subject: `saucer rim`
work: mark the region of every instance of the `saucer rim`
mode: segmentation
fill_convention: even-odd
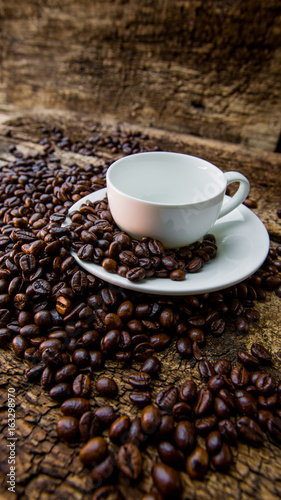
[[[96,277],[114,286],[145,294],[173,296],[196,295],[218,291],[230,287],[243,281],[256,272],[263,263],[268,253],[270,242],[269,236],[266,228],[258,216],[246,206],[242,204],[222,219],[232,218],[236,214],[242,215],[244,222],[248,223],[245,219],[251,218],[259,226],[261,241],[259,241],[259,258],[253,261],[256,263],[241,276],[241,273],[238,278],[230,281],[226,280],[223,283],[211,285],[192,288],[191,283],[192,275],[188,274],[188,278],[182,281],[173,281],[169,278],[151,278],[138,282],[132,282],[116,273],[110,273],[104,270],[102,266],[91,262],[80,260],[76,253],[72,248],[71,254],[79,265],[85,270]],[[105,187],[90,194],[85,196],[73,204],[69,209],[68,214],[76,210],[89,198],[91,202],[104,200],[107,190]],[[219,254],[215,259],[206,265],[212,265],[216,267],[219,262]],[[210,231],[216,235],[216,224]],[[225,195],[225,200],[229,199],[229,196]],[[204,273],[204,266],[201,272]],[[69,223],[66,219],[65,224]],[[185,288],[184,284],[188,285]],[[263,246],[261,249],[261,242]]]

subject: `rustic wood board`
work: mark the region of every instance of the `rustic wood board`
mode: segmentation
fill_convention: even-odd
[[[0,101],[2,106],[14,104],[27,110],[34,106],[88,112],[100,117],[122,117],[123,120],[172,130],[237,143],[241,143],[275,152],[280,136],[280,1],[272,0],[223,1],[217,0],[147,0],[137,3],[133,0],[79,0],[49,1],[26,0],[22,2],[0,0],[0,48],[1,88]]]
[[[16,496],[7,491],[7,434],[7,391],[10,386],[16,388],[17,414],[16,428],[18,439],[16,445],[17,461],[16,466],[18,499],[27,500],[83,499],[90,500],[93,493],[90,472],[82,467],[78,457],[80,445],[65,445],[57,438],[55,425],[61,414],[59,407],[38,384],[28,384],[23,373],[27,364],[16,358],[10,347],[0,351],[1,385],[0,400],[1,430],[0,451],[1,455],[0,476],[0,498],[11,500]],[[139,130],[149,135],[146,145],[152,148],[157,144],[160,149],[182,152],[201,156],[226,170],[237,169],[246,174],[252,183],[251,197],[257,200],[259,207],[255,210],[265,224],[273,242],[281,242],[281,227],[276,212],[280,205],[280,175],[281,159],[279,155],[220,142],[200,139],[191,136],[165,132],[151,128]],[[261,449],[251,448],[244,444],[239,444],[238,449],[234,451],[235,463],[226,475],[211,470],[202,482],[190,480],[187,474],[181,474],[184,486],[184,499],[209,500],[239,499],[276,500],[281,497],[281,449],[267,440]],[[266,301],[257,303],[261,316],[259,323],[251,327],[250,333],[245,337],[236,333],[233,325],[229,324],[222,338],[209,338],[203,353],[211,362],[223,356],[235,362],[238,349],[248,350],[253,341],[258,341],[269,346],[273,356],[273,367],[269,370],[280,379],[281,357],[280,316],[281,310],[280,299],[271,292]],[[40,126],[52,123],[63,126],[70,137],[77,138],[86,137],[94,122],[89,116],[42,112],[38,113],[1,115],[0,136],[0,159],[2,166],[12,158],[8,150],[10,145],[17,144],[18,149],[24,152],[38,150],[42,147],[36,142],[40,136]],[[190,374],[198,381],[199,377],[195,360],[180,360],[173,344],[158,356],[164,365],[159,377],[154,383],[152,395],[169,382],[178,384]],[[150,445],[144,453],[143,479],[134,486],[125,479],[121,479],[120,488],[126,499],[140,500],[144,492],[150,491],[152,484],[150,472],[157,455],[154,447]],[[115,362],[107,362],[104,373],[113,373],[121,389],[121,397],[112,404],[122,413],[132,416],[139,412],[129,402],[127,380],[129,371]],[[65,165],[74,160],[79,164],[91,161],[91,157],[56,150],[55,154],[60,156]],[[129,125],[104,120],[98,127],[110,134],[119,125],[125,130]],[[109,158],[115,156],[105,150],[100,153]],[[102,398],[96,398],[99,403]]]

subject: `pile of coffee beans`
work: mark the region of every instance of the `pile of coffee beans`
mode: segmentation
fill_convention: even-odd
[[[144,236],[141,241],[132,239],[129,235],[121,231],[113,219],[106,199],[93,203],[88,200],[76,211],[71,211],[70,215],[72,222],[68,227],[69,231],[68,235],[72,240],[71,246],[77,252],[77,256],[83,261],[89,261],[102,266],[108,273],[117,273],[131,281],[136,282],[151,278],[169,278],[174,281],[181,281],[185,279],[186,273],[195,273],[201,270],[204,264],[215,258],[217,251],[216,241],[214,235],[210,234],[205,235],[202,241],[198,241],[193,244],[173,250],[167,250],[160,241]],[[58,229],[60,221],[49,226]]]
[[[90,140],[73,142],[54,126],[51,130],[42,129],[43,152],[28,156],[11,147],[15,159],[1,169],[0,181],[0,346],[11,345],[16,355],[27,364],[26,376],[30,383],[38,383],[60,407],[62,416],[57,423],[57,433],[62,441],[79,445],[79,459],[93,477],[93,500],[124,498],[118,487],[118,479],[123,476],[135,484],[143,475],[143,449],[152,444],[160,457],[152,469],[153,491],[144,496],[142,500],[154,500],[170,497],[180,498],[182,487],[181,474],[188,474],[191,479],[203,479],[210,469],[226,473],[233,462],[233,447],[240,441],[259,448],[267,438],[276,444],[281,445],[281,384],[270,372],[272,356],[265,346],[258,343],[252,345],[250,351],[240,350],[232,360],[223,358],[212,364],[208,358],[208,338],[222,336],[228,323],[243,339],[259,320],[256,302],[265,300],[269,292],[281,297],[281,247],[271,247],[266,261],[256,273],[243,282],[218,292],[182,297],[151,296],[112,286],[81,269],[71,254],[71,246],[83,255],[88,245],[105,268],[109,259],[116,260],[117,268],[128,266],[129,255],[140,259],[165,259],[150,251],[158,246],[146,239],[139,243],[130,241],[131,248],[118,245],[127,235],[107,228],[113,224],[105,201],[72,214],[71,228],[62,225],[72,204],[91,192],[104,187],[108,160],[95,168],[89,163],[84,166],[73,164],[63,167],[54,153],[54,147],[99,157],[99,147],[117,153],[128,154],[144,150],[145,136],[120,132],[103,138],[101,133]],[[155,396],[156,381],[161,380],[161,352],[173,344],[178,357],[197,365],[200,382],[189,378],[161,388]],[[133,418],[124,413],[115,411],[112,401],[119,401],[121,388],[108,368],[114,362],[126,367],[128,372],[129,400],[138,415]],[[214,239],[207,235],[200,248],[196,243],[191,258],[206,262],[202,252],[210,257],[215,247]],[[168,267],[175,257],[172,252],[161,265],[166,277],[173,271]],[[104,399],[104,403],[93,406],[91,399],[94,395]],[[136,248],[139,244],[141,253],[150,250],[149,256],[137,255]],[[94,245],[88,240],[95,234],[99,243]],[[101,228],[96,232],[88,230],[100,222]],[[124,251],[128,262],[117,262]],[[118,249],[114,255],[108,252],[111,246]]]

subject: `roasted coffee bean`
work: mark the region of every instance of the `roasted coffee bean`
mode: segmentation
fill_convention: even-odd
[[[225,388],[223,388],[219,390],[218,395],[220,399],[224,401],[224,402],[228,407],[231,413],[235,411],[235,401],[233,395]]]
[[[11,340],[12,336],[11,332],[6,328],[1,328],[0,331],[0,347],[5,346]]]
[[[195,342],[199,345],[201,346],[205,344],[205,335],[202,329],[195,327],[194,328],[190,328],[188,331],[188,337],[192,343]],[[190,322],[190,319],[189,320]]]
[[[107,428],[110,427],[113,422],[117,419],[119,415],[118,414],[111,405],[102,405],[96,409],[95,414],[99,419],[102,425],[102,426]]]
[[[0,328],[6,327],[8,324],[11,318],[11,314],[9,310],[7,309],[0,309]],[[24,306],[26,305],[25,303]]]
[[[194,411],[197,416],[198,417],[202,417],[207,415],[210,411],[212,406],[213,400],[212,392],[207,388],[201,388],[198,393],[195,405],[194,406]]]
[[[72,416],[64,416],[57,422],[56,429],[57,433],[59,437],[62,441],[71,442],[78,440],[79,436],[79,423],[78,419]]]
[[[31,272],[35,270],[36,268],[36,257],[35,259],[34,255],[28,254],[24,254],[19,260],[19,265],[23,272]]]
[[[159,331],[160,327],[159,322],[147,320],[148,319],[142,319],[141,322],[141,324],[143,328],[143,330],[146,330],[149,335],[157,334]]]
[[[167,411],[171,411],[172,407],[174,406],[178,399],[178,391],[177,387],[176,387],[171,384],[170,384],[157,393],[156,400],[155,400],[157,405],[163,410]]]
[[[224,387],[226,383],[225,378],[223,375],[217,374],[218,375],[213,375],[208,381],[208,387],[211,391],[215,393],[219,391],[220,389]]]
[[[55,379],[57,383],[66,382],[72,381],[75,376],[76,376],[77,372],[77,368],[74,364],[70,363],[65,365],[58,369],[55,375]]]
[[[227,359],[219,359],[214,365],[214,369],[217,374],[226,375],[227,375],[230,373],[231,369],[231,362]]]
[[[218,453],[213,455],[211,460],[212,464],[215,468],[217,471],[226,473],[233,462],[233,457],[232,452],[230,446],[226,443],[222,443],[222,445],[221,449]]]
[[[91,474],[92,475],[93,485],[94,489],[100,488],[103,485],[115,479],[116,467],[116,462],[114,457],[112,453],[109,453],[107,457],[97,465],[93,467]]]
[[[86,273],[83,271],[79,270],[74,273],[71,279],[71,287],[74,293],[79,294],[85,292],[88,287],[88,279]]]
[[[179,398],[183,401],[189,404],[193,404],[196,400],[197,396],[197,387],[195,382],[191,379],[190,379],[188,380],[187,380],[181,384],[179,394]]]
[[[18,357],[22,357],[24,356],[24,352],[28,349],[30,345],[29,342],[26,337],[20,336],[22,335],[18,335],[14,337],[12,342],[12,346],[15,353]]]
[[[24,351],[24,357],[29,363],[36,364],[40,363],[41,359],[41,354],[38,349],[35,348],[37,347],[30,347]]]
[[[30,324],[33,322],[33,314],[30,312],[24,311],[20,311],[18,315],[18,322],[20,326],[21,327],[25,325]],[[35,320],[35,316],[34,314],[34,318]]]
[[[250,376],[251,383],[252,382],[255,386],[256,381],[260,375],[265,376],[267,376],[267,373],[260,370],[259,370],[252,372]]]
[[[277,416],[273,416],[268,419],[267,424],[267,430],[269,435],[272,440],[280,445],[281,443],[281,418]]]
[[[116,486],[110,485],[106,485],[97,489],[97,490],[94,494],[92,500],[125,500],[124,497]]]
[[[134,391],[129,394],[129,398],[131,402],[137,406],[142,407],[143,407],[149,404],[151,400],[151,393],[148,391]]]
[[[113,354],[117,349],[120,342],[120,331],[116,329],[115,329],[108,331],[105,336],[101,339],[100,343],[100,347],[101,351],[105,356],[109,356]]]
[[[97,371],[101,370],[104,366],[104,358],[101,352],[99,351],[89,351],[89,358],[90,364],[92,371]]]
[[[138,346],[139,344],[148,343],[149,338],[148,337],[148,336],[143,333],[138,333],[140,334],[136,334],[132,335],[131,339],[131,343],[134,345]],[[152,345],[151,348],[152,350]]]
[[[254,419],[256,418],[258,410],[258,404],[256,400],[251,394],[246,391],[242,389],[237,389],[234,394],[236,406],[240,414],[243,415],[250,417]]]
[[[147,277],[147,273],[143,267],[138,266],[128,270],[126,273],[126,277],[129,281],[136,282],[141,281]]]
[[[192,410],[191,406],[186,403],[181,401],[175,404],[172,409],[172,414],[176,421],[177,420],[183,420],[190,419],[192,416]]]
[[[62,413],[66,416],[70,416],[79,417],[84,413],[90,410],[90,403],[87,399],[77,397],[79,398],[72,398],[68,399],[61,405],[61,409]]]
[[[50,397],[55,400],[59,402],[65,401],[68,398],[72,395],[72,388],[71,384],[63,382],[54,386],[49,392]]]
[[[123,322],[119,316],[117,314],[113,313],[107,313],[104,319],[104,323],[108,330],[122,330],[123,326]]]
[[[94,466],[104,460],[108,453],[108,446],[106,440],[102,437],[94,437],[85,444],[80,451],[79,457],[83,465],[90,465]]]
[[[217,418],[223,419],[228,418],[230,415],[230,410],[228,406],[225,402],[224,400],[219,397],[215,397],[213,401],[213,405],[215,414],[219,417]]]
[[[275,275],[268,276],[263,279],[263,287],[267,290],[273,290],[278,288],[281,284],[281,278],[279,275],[275,274]]]
[[[145,388],[149,386],[151,382],[151,378],[149,374],[139,371],[141,372],[132,373],[129,378],[128,381],[133,387],[138,388]]]
[[[127,328],[132,335],[137,335],[142,333],[142,323],[136,319],[131,319],[127,324]]]
[[[135,444],[139,449],[147,440],[147,435],[144,434],[141,428],[141,421],[139,417],[136,417],[131,423],[129,430],[127,435],[126,442]]]
[[[274,393],[269,395],[265,394],[262,394],[258,396],[258,406],[262,409],[275,410],[278,403],[278,396],[276,392]]]
[[[199,446],[197,446],[190,454],[187,458],[186,463],[186,470],[189,475],[192,479],[199,479],[199,480],[203,479],[206,474],[208,470],[209,464],[209,456],[206,450]]]
[[[79,397],[85,397],[90,394],[91,386],[91,380],[89,374],[85,374],[79,373],[81,374],[77,375],[73,382],[72,387],[73,392],[74,396]]]
[[[271,362],[272,358],[270,353],[265,347],[258,343],[254,343],[251,347],[251,351],[252,355],[258,358],[259,362],[263,364],[267,364]]]
[[[249,323],[246,317],[242,316],[241,316],[236,319],[235,324],[236,330],[241,333],[246,334],[249,332]]]
[[[134,358],[138,361],[143,362],[147,360],[148,358],[152,357],[154,353],[154,349],[150,343],[146,342],[143,342],[137,345],[136,345],[133,351]]]
[[[117,351],[115,354],[115,359],[121,362],[126,363],[130,363],[132,355],[131,351]]]
[[[49,311],[47,310],[41,310],[34,315],[34,323],[40,327],[49,327],[51,324],[51,315]]]
[[[121,319],[123,321],[129,321],[132,319],[134,312],[134,305],[131,301],[127,300],[129,301],[125,301],[120,304],[117,310],[117,314]]]
[[[132,343],[130,334],[125,330],[121,330],[120,335],[120,341],[118,347],[122,350],[126,350],[130,348]]]
[[[161,423],[161,416],[160,412],[158,408],[152,405],[147,405],[149,406],[144,407],[141,413],[141,427],[144,433],[149,435],[155,433]]]
[[[117,264],[116,260],[115,260],[111,258],[104,258],[101,264],[105,271],[109,272],[110,273],[116,273],[117,271],[118,264]]]
[[[45,368],[44,363],[41,362],[32,367],[25,370],[25,374],[28,380],[28,381],[32,382],[36,380],[40,379],[41,376],[44,369]]]
[[[135,254],[132,251],[128,250],[124,250],[119,253],[119,259],[121,263],[130,267],[130,268],[134,268],[138,266],[139,261]]]
[[[198,257],[194,257],[187,266],[187,272],[190,273],[197,273],[203,266],[203,259],[197,256]]]
[[[250,354],[245,351],[238,351],[237,356],[238,360],[241,364],[245,366],[245,368],[251,370],[255,370],[259,368],[259,359],[254,356]]]
[[[34,281],[33,280],[32,287],[35,293],[43,296],[48,295],[51,293],[51,287],[50,283],[46,280],[42,279],[38,279]]]
[[[63,362],[62,354],[54,347],[50,347],[45,349],[44,349],[42,353],[42,361],[48,366],[54,369],[57,369],[62,366]]]
[[[93,411],[85,411],[87,412],[83,413],[79,421],[79,430],[82,441],[85,442],[91,439],[97,435],[99,431],[100,427],[100,421],[98,417],[91,412]]]
[[[50,338],[46,340],[41,341],[39,345],[39,352],[42,353],[47,349],[53,349],[51,350],[61,351],[62,347],[62,344],[60,340],[56,338]],[[32,342],[32,338],[30,341]]]
[[[214,376],[215,372],[213,367],[211,363],[207,360],[200,360],[198,364],[198,369],[201,376],[202,377],[205,379],[209,379]]]
[[[173,498],[171,497],[177,498],[181,495],[182,487],[181,479],[179,473],[173,468],[166,464],[162,463],[158,463],[153,466],[152,472],[152,476],[154,484],[159,492],[167,498]]]
[[[40,335],[40,328],[35,324],[27,324],[29,325],[24,325],[20,330],[20,335],[24,336],[25,337],[39,337]]]
[[[182,420],[176,424],[174,435],[174,439],[176,446],[180,450],[185,453],[190,453],[194,448],[196,444],[196,433],[195,429],[194,424],[186,420]]]
[[[150,375],[150,377],[154,377],[157,376],[161,368],[161,363],[159,359],[154,356],[147,358],[144,362],[141,367],[141,371],[146,373]]]
[[[206,437],[205,444],[206,442],[206,448],[207,452],[211,455],[216,455],[220,452],[222,445],[222,437],[220,431],[214,430],[209,433]]]
[[[247,371],[243,365],[237,365],[233,367],[231,371],[230,378],[233,384],[237,387],[244,387],[248,384],[249,380],[249,375]]]
[[[129,428],[131,424],[130,418],[126,415],[123,415],[114,420],[114,421],[111,425],[109,431],[109,436],[111,440],[115,443],[125,443],[127,438]]]
[[[195,428],[198,434],[205,436],[209,433],[215,428],[216,428],[218,420],[216,416],[217,415],[212,414],[210,415],[205,417],[199,418],[194,421]]]
[[[172,271],[171,270],[169,277],[172,281],[181,281],[185,280],[185,272],[181,269],[176,269]]]
[[[81,348],[74,350],[73,354],[72,355],[72,360],[74,364],[80,368],[82,368],[88,366],[90,362],[90,357],[88,351],[84,348],[81,347]]]
[[[222,419],[218,424],[218,428],[222,436],[223,441],[227,443],[232,446],[237,446],[238,435],[237,432],[236,428],[234,424],[231,420],[227,419]]]
[[[54,376],[54,373],[50,367],[46,367],[43,371],[40,380],[40,384],[42,388],[47,389],[52,385]]]
[[[255,386],[257,387],[258,391],[262,393],[263,394],[268,395],[273,393],[276,387],[276,382],[274,378],[270,375],[264,373],[259,375],[255,382]]]
[[[57,299],[56,304],[56,308],[57,312],[63,316],[69,314],[72,308],[72,301],[67,298],[63,296],[59,296]]]
[[[160,334],[153,335],[151,336],[149,341],[153,349],[158,352],[162,351],[168,347],[168,346],[171,342],[171,337],[168,335],[164,333],[158,333]]]
[[[184,467],[185,461],[185,457],[182,451],[176,448],[174,445],[167,441],[163,441],[158,444],[157,449],[160,458],[165,464],[170,466],[176,469],[177,470],[182,470]]]
[[[258,414],[258,420],[257,418],[258,423],[263,430],[267,430],[267,423],[269,419],[273,416],[273,413],[271,411],[264,409],[259,409]]]
[[[245,310],[244,314],[246,318],[249,322],[257,322],[259,320],[260,316],[260,314],[258,310],[253,308],[248,308],[250,309]]]
[[[218,318],[211,322],[210,327],[210,331],[213,336],[218,337],[222,335],[224,333],[226,325],[225,321],[222,318]]]
[[[263,445],[263,434],[259,426],[255,421],[248,417],[244,416],[237,421],[237,429],[240,436],[243,440],[250,445],[255,447],[259,447]]]
[[[83,346],[87,349],[91,349],[94,347],[98,346],[100,341],[100,333],[95,330],[88,330],[83,334],[81,339]]]
[[[104,376],[102,376],[97,380],[96,385],[96,389],[99,394],[104,397],[110,398],[114,398],[117,396],[118,392],[118,387],[114,379]]]
[[[192,350],[192,346],[191,342],[188,338],[184,337],[180,337],[176,342],[176,349],[181,358],[189,358],[191,357],[193,352]]]
[[[118,454],[118,465],[120,469],[125,475],[127,477],[134,480],[138,479],[141,473],[142,469],[142,457],[140,452],[137,446],[133,443],[126,443],[120,447]]]

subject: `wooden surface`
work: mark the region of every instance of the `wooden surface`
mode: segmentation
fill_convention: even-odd
[[[1,431],[0,450],[0,499],[11,500],[15,498],[23,500],[53,500],[57,499],[90,500],[92,496],[92,482],[89,470],[82,468],[78,455],[81,445],[67,445],[60,442],[56,434],[55,425],[61,414],[59,407],[38,384],[29,384],[23,374],[27,364],[17,358],[8,346],[0,351],[1,386],[0,399],[0,427]],[[251,183],[250,197],[256,200],[258,206],[255,212],[267,226],[273,245],[281,241],[281,225],[276,212],[280,208],[281,190],[280,180],[281,166],[280,155],[211,140],[197,139],[188,135],[164,132],[160,130],[139,128],[140,132],[148,134],[145,144],[148,149],[157,145],[160,149],[194,154],[214,162],[224,170],[238,170],[247,175]],[[227,475],[210,470],[203,481],[191,481],[187,474],[181,473],[184,489],[183,499],[210,500],[216,498],[220,500],[278,500],[281,495],[281,449],[268,440],[261,449],[256,449],[240,443],[234,451],[235,462]],[[5,165],[13,158],[8,147],[16,143],[18,149],[24,153],[43,149],[37,142],[41,135],[40,127],[53,123],[64,128],[66,134],[74,140],[83,139],[89,135],[91,126],[96,123],[88,116],[66,113],[53,113],[28,114],[13,113],[9,116],[3,112],[0,116],[0,165]],[[247,337],[237,334],[232,322],[228,322],[226,330],[221,338],[208,338],[206,346],[202,351],[204,357],[213,362],[223,355],[236,362],[236,352],[240,349],[248,350],[253,341],[259,341],[270,348],[273,358],[273,366],[267,369],[280,380],[281,357],[280,300],[274,293],[268,293],[266,300],[255,305],[261,314],[259,322],[251,327]],[[197,382],[200,378],[195,360],[180,360],[173,343],[159,355],[163,365],[159,378],[153,384],[152,394],[154,399],[157,390],[171,382],[178,384],[191,374]],[[17,415],[16,427],[18,439],[16,449],[17,495],[8,492],[6,485],[7,461],[6,435],[7,429],[7,388],[16,387]],[[140,500],[145,492],[150,491],[152,484],[150,473],[157,456],[154,446],[149,446],[144,453],[143,477],[135,486],[122,477],[120,480],[120,488],[126,499]],[[135,415],[140,412],[129,403],[127,379],[130,371],[116,362],[107,362],[104,373],[112,373],[122,390],[122,397],[112,403],[121,414]],[[98,158],[55,149],[55,153],[65,166],[74,161],[78,164],[95,163]],[[117,122],[104,121],[96,124],[96,129],[105,135],[117,131]],[[97,152],[101,158],[114,159],[114,154],[104,148]],[[121,130],[128,130],[128,124],[121,124]],[[137,362],[132,368],[140,368]]]
[[[252,146],[275,152],[280,136],[281,91],[280,74],[281,55],[280,48],[280,0],[225,0],[152,0],[137,2],[133,0],[48,0],[44,1],[32,0],[0,0],[0,105],[8,110],[12,104],[28,110],[32,107],[84,111],[96,117],[119,117],[124,121],[197,135]]]

